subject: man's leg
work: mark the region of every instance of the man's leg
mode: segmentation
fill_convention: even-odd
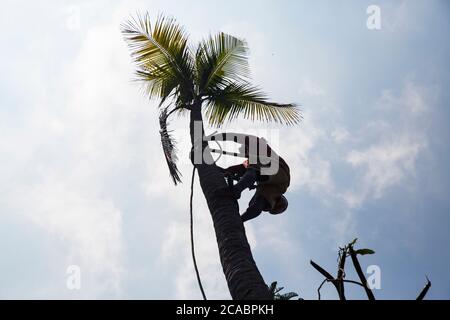
[[[253,186],[257,179],[257,174],[256,169],[252,168],[248,168],[245,172],[244,174],[239,180],[232,188],[232,192],[236,199],[239,199],[241,195],[242,191]]]
[[[241,216],[242,221],[245,222],[254,218],[255,218],[260,215],[262,211],[267,210],[270,204],[268,202],[263,196],[257,193],[255,193],[255,194],[249,203],[249,207],[247,209]]]
[[[248,168],[239,180],[235,185],[230,184],[230,182],[228,179],[228,184],[229,186],[226,188],[220,188],[215,192],[219,195],[223,196],[227,196],[232,195],[234,198],[239,199],[241,195],[242,191],[253,186],[257,179],[257,173],[256,169],[252,168]]]

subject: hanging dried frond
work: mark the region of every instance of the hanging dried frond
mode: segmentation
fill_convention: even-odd
[[[167,108],[165,108],[161,113],[159,119],[160,125],[160,129],[161,141],[164,154],[169,170],[171,176],[175,185],[182,182],[180,178],[181,174],[178,169],[176,164],[178,160],[176,153],[177,152],[175,140],[171,135],[171,131],[168,130],[168,123],[167,123],[169,115]]]

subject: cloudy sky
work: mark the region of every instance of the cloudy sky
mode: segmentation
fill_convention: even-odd
[[[378,298],[414,299],[428,277],[434,282],[428,298],[450,298],[450,234],[449,113],[450,4],[446,1],[244,1],[231,0],[220,6],[212,1],[97,0],[93,1],[3,1],[0,13],[0,162],[0,298],[201,299],[190,258],[189,237],[189,180],[191,167],[187,158],[187,120],[181,118],[171,123],[181,147],[183,184],[177,187],[170,182],[159,142],[156,103],[148,100],[133,80],[133,67],[119,25],[134,13],[148,11],[153,18],[160,12],[175,16],[191,35],[192,44],[213,32],[224,31],[248,40],[253,80],[278,101],[301,103],[305,120],[294,129],[239,121],[223,128],[265,135],[291,166],[293,182],[288,194],[290,209],[282,216],[263,215],[245,225],[254,256],[266,282],[276,281],[306,299],[314,299],[322,278],[308,263],[311,258],[335,274],[338,247],[358,237],[360,246],[374,249],[377,254],[360,259],[364,268],[377,265],[381,273],[381,289],[374,291]],[[194,208],[198,262],[207,295],[211,298],[230,298],[218,258],[212,222],[197,183]],[[367,29],[368,5],[377,5],[381,11],[381,30]],[[81,269],[81,289],[69,291],[67,268],[74,265]],[[362,290],[348,288],[349,298],[364,298]],[[329,287],[323,288],[323,298],[336,299],[336,293]],[[249,198],[247,193],[240,203],[242,212]],[[349,268],[347,279],[356,279]]]

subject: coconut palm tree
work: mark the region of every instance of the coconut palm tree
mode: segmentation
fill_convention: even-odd
[[[190,115],[190,133],[193,150],[200,147],[204,154],[205,160],[193,165],[197,170],[201,187],[213,220],[221,262],[232,299],[272,299],[271,294],[253,259],[240,216],[238,204],[234,198],[216,194],[215,190],[226,187],[226,182],[219,168],[214,164],[206,142],[199,143],[195,138],[195,122],[200,123],[202,137],[204,136],[203,117],[208,121],[209,125],[217,127],[240,116],[251,120],[272,121],[288,125],[297,124],[302,117],[294,104],[280,104],[268,101],[263,93],[249,82],[248,50],[245,41],[224,33],[219,33],[200,42],[195,48],[189,45],[187,32],[174,19],[160,15],[152,26],[148,13],[131,19],[122,25],[122,33],[129,46],[136,68],[137,79],[143,82],[147,94],[151,97],[159,99],[161,132],[164,152],[173,181],[177,184],[180,180],[173,143],[166,124],[169,115],[177,113]]]

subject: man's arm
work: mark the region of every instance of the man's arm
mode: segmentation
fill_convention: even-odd
[[[211,141],[225,141],[234,142],[240,144],[241,146],[236,156],[243,157],[247,157],[246,149],[248,150],[250,144],[257,146],[259,141],[259,137],[253,135],[245,134],[230,132],[224,133],[219,133],[208,136]]]
[[[242,164],[237,165],[231,166],[225,169],[221,167],[221,171],[225,174],[229,174],[228,175],[240,177],[245,173],[246,169],[244,165]]]

